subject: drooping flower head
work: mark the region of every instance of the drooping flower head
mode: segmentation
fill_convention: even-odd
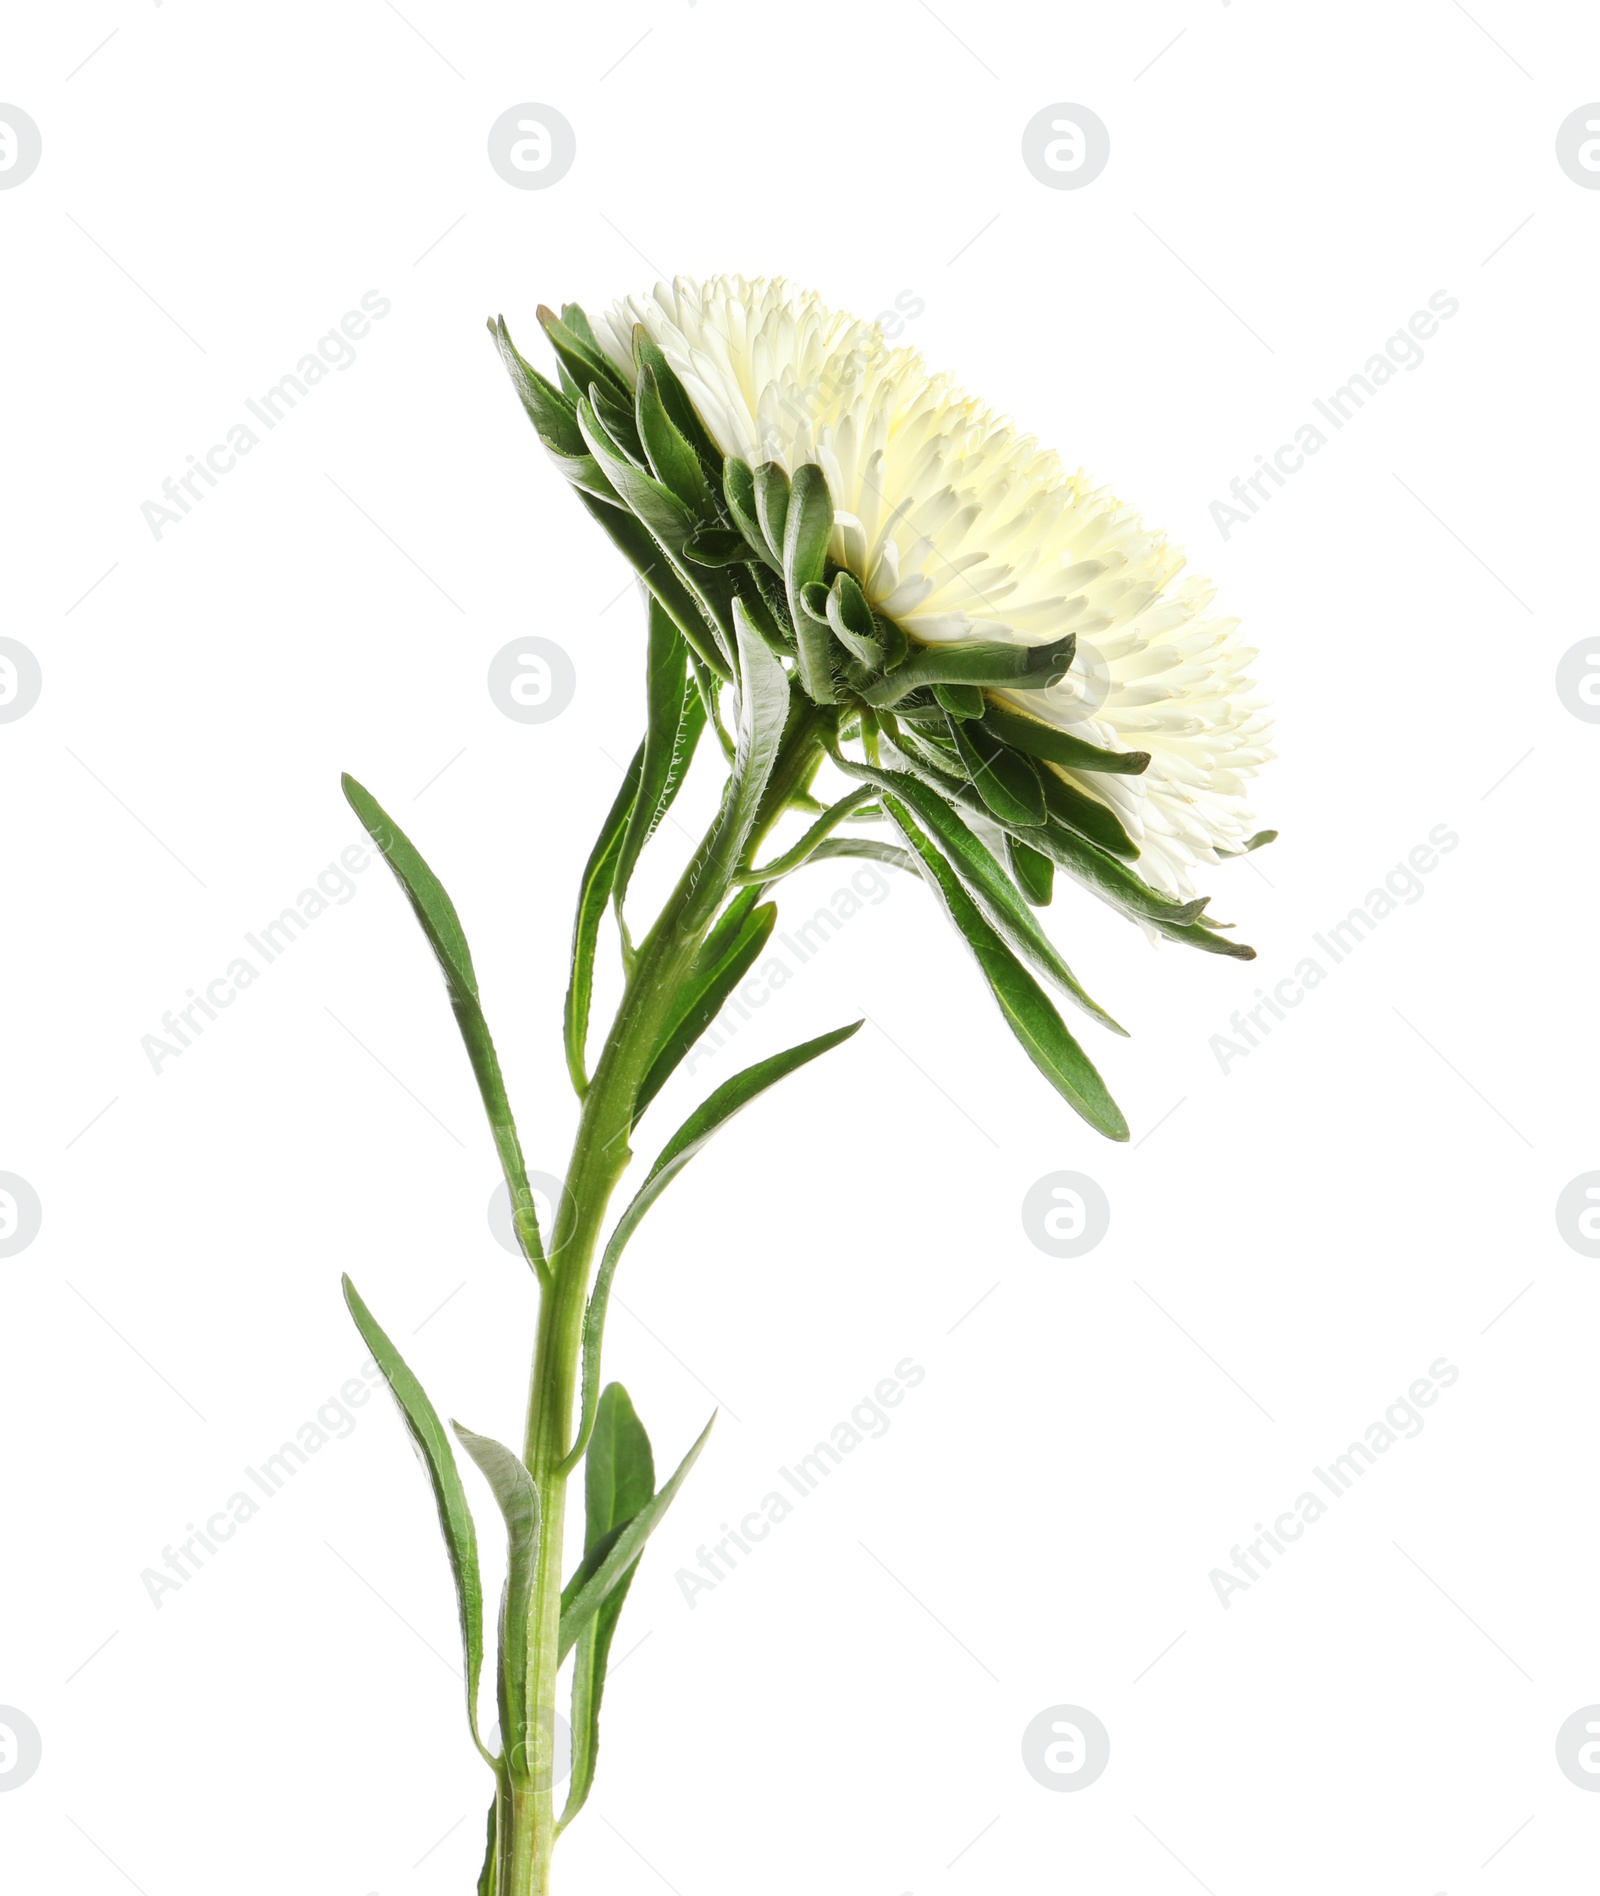
[[[829,310],[813,292],[734,276],[699,283],[686,278],[616,305],[594,331],[612,363],[632,378],[634,328],[641,324],[669,362],[721,452],[750,464],[775,463],[792,477],[806,463],[822,468],[835,512],[828,554],[859,581],[871,606],[925,645],[996,641],[1041,648],[1075,632],[1077,648],[1067,673],[1047,690],[999,694],[1005,704],[1109,749],[1149,753],[1141,775],[1103,774],[1056,765],[1078,789],[1109,804],[1137,845],[1143,876],[1166,894],[1192,895],[1191,867],[1239,851],[1254,831],[1245,782],[1268,757],[1268,720],[1246,669],[1255,654],[1236,637],[1237,621],[1211,616],[1212,585],[1183,573],[1184,557],[1131,509],[924,363],[915,349],[889,346],[877,325]]]
[[[652,642],[663,625],[683,642],[666,675],[699,680],[654,754],[676,760],[727,683],[744,713],[765,674],[767,699],[861,788],[820,816],[801,857],[855,810],[888,818],[906,847],[835,841],[825,847],[898,858],[920,872],[967,943],[1019,1042],[1075,1108],[1110,1137],[1128,1136],[1122,1115],[1034,977],[1036,972],[1109,1026],[1030,911],[1050,903],[1059,867],[1147,932],[1219,954],[1251,958],[1194,892],[1192,873],[1273,838],[1253,831],[1245,787],[1268,752],[1268,723],[1232,620],[1210,616],[1211,586],[1182,574],[1183,557],[1132,510],[868,324],[778,281],[728,277],[663,285],[592,322],[578,305],[539,314],[560,363],[558,387],[518,354],[502,319],[490,326],[522,401],[552,457],[653,593]]]

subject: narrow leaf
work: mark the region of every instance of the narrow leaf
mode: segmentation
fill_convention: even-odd
[[[1142,751],[1112,752],[1040,720],[998,705],[991,698],[986,704],[985,723],[995,737],[1013,748],[1070,769],[1107,774],[1143,774],[1151,761],[1150,753]]]
[[[663,1029],[661,1043],[637,1095],[633,1114],[636,1121],[714,1019],[766,946],[777,920],[775,905],[754,906],[761,891],[759,885],[742,892],[746,905],[736,930],[719,939],[715,933],[707,939]],[[740,905],[738,897],[729,914]]]
[[[635,423],[653,474],[697,515],[708,522],[716,522],[719,512],[694,449],[668,413],[652,368],[641,369],[635,391]]]
[[[341,1278],[345,1300],[361,1336],[383,1374],[429,1480],[454,1580],[465,1660],[467,1709],[474,1742],[487,1758],[478,1730],[477,1699],[483,1657],[482,1592],[475,1527],[448,1438],[432,1403],[399,1352],[359,1296],[348,1274]]]
[[[708,618],[702,605],[644,527],[613,494],[614,504],[606,504],[587,491],[580,491],[580,500],[634,569],[652,596],[665,607],[702,663],[724,681],[732,677],[732,667],[721,647],[720,633]]]
[[[599,930],[612,887],[624,833],[638,794],[644,751],[643,745],[636,751],[583,872],[573,930],[570,977],[564,1006],[563,1037],[569,1075],[580,1098],[588,1091],[586,1052],[595,955]]]
[[[609,1537],[598,1560],[587,1557],[562,1595],[559,1654],[563,1660],[579,1635],[623,1577],[630,1572],[643,1551],[644,1544],[667,1511],[708,1438],[715,1420],[714,1415],[666,1485],[616,1533]]]
[[[816,624],[803,610],[800,595],[807,584],[824,580],[827,549],[833,526],[833,505],[822,469],[808,462],[797,470],[792,480],[783,540],[783,569],[790,610],[797,634],[801,684],[815,703],[832,703],[836,699],[830,666],[830,639],[827,629]]]
[[[585,318],[582,323],[583,333],[542,304],[537,311],[538,320],[565,370],[579,389],[586,390],[597,380],[623,399],[631,401],[631,391],[623,374],[594,339]],[[569,314],[576,306],[568,305]]]
[[[656,1485],[650,1441],[622,1384],[613,1382],[602,1394],[585,1463],[585,1555],[596,1554],[609,1537],[651,1501]],[[567,1801],[559,1824],[563,1830],[585,1803],[593,1781],[598,1756],[599,1716],[610,1647],[634,1569],[627,1571],[578,1637],[572,1680],[572,1773]]]
[[[1053,896],[1054,862],[1015,837],[1008,834],[1005,839],[1007,861],[1013,876],[1028,902],[1035,907],[1049,907]]]
[[[987,807],[1001,823],[1012,827],[1041,825],[1046,819],[1046,794],[1038,766],[1022,753],[1011,751],[958,717],[947,716],[947,728],[964,766]]]
[[[1063,989],[1089,1014],[1119,1035],[1127,1032],[1089,996],[988,848],[937,791],[905,773],[883,770],[836,755],[834,760],[844,772],[896,795],[929,831],[961,878],[977,895],[1006,939]]]
[[[889,797],[886,804],[922,864],[927,879],[972,952],[1006,1020],[1024,1051],[1055,1088],[1091,1126],[1112,1140],[1128,1139],[1127,1123],[1105,1087],[1103,1080],[1061,1021],[1043,991],[984,918],[954,872],[897,801]]]
[[[514,1223],[525,1255],[536,1273],[544,1273],[545,1260],[523,1154],[494,1045],[482,1009],[470,953],[454,904],[420,853],[365,788],[346,773],[341,780],[346,798],[402,886],[444,974],[449,997],[489,1121],[513,1209]]]
[[[759,516],[754,475],[748,463],[730,455],[723,463],[723,493],[728,510],[741,534],[751,549],[771,568],[781,571],[781,560],[768,546]]]
[[[771,1086],[852,1037],[864,1023],[857,1021],[755,1063],[724,1082],[679,1127],[655,1161],[640,1188],[617,1221],[606,1246],[585,1315],[583,1338],[583,1400],[578,1437],[566,1462],[575,1467],[596,1423],[604,1327],[612,1281],[626,1245],[661,1193],[724,1124]]]
[[[679,781],[687,764],[680,764],[676,754],[688,689],[686,647],[671,617],[654,602],[649,611],[646,683],[647,717],[639,791],[625,829],[613,883],[612,902],[620,922],[627,889],[640,854],[660,821],[674,767]]]
[[[498,1704],[504,1756],[512,1775],[521,1780],[540,1765],[538,1740],[530,1722],[528,1659],[529,1628],[538,1559],[541,1521],[540,1499],[530,1472],[513,1452],[495,1439],[476,1434],[454,1421],[456,1435],[490,1485],[505,1522],[508,1541],[507,1570],[503,1588],[499,1626]]]
[[[1126,860],[1136,860],[1140,852],[1115,812],[1109,806],[1063,778],[1055,768],[1046,765],[1039,773],[1047,806],[1054,815],[1110,853]]]

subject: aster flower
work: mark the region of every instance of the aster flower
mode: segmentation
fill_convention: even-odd
[[[735,277],[659,288],[592,323],[579,306],[539,313],[558,365],[552,381],[522,359],[502,319],[489,325],[522,402],[555,464],[649,589],[645,731],[580,879],[562,1036],[580,1122],[549,1230],[542,1227],[461,919],[430,865],[365,789],[347,778],[345,794],[397,877],[438,961],[484,1106],[539,1307],[522,1452],[453,1424],[504,1519],[508,1559],[495,1648],[499,1738],[483,1727],[478,1696],[487,1642],[476,1527],[450,1437],[419,1381],[347,1279],[346,1297],[427,1469],[458,1595],[470,1735],[496,1780],[480,1896],[549,1896],[553,1843],[590,1794],[609,1647],[636,1563],[704,1444],[710,1425],[658,1489],[651,1442],[623,1387],[600,1380],[606,1313],[618,1262],[657,1198],[734,1114],[852,1037],[859,1020],[762,1060],[717,1085],[665,1143],[619,1217],[607,1220],[643,1118],[765,948],[787,877],[824,857],[859,856],[916,871],[965,945],[1019,1045],[1060,1095],[1102,1135],[1125,1140],[1127,1122],[1056,1008],[1060,995],[1116,1031],[1039,922],[1060,868],[1154,937],[1248,958],[1193,890],[1193,871],[1260,844],[1245,805],[1247,781],[1266,756],[1267,725],[1232,621],[1210,617],[1211,591],[1137,515],[875,329],[784,285]],[[636,931],[631,881],[702,746],[727,771],[717,811],[658,915]],[[590,1022],[596,955],[609,913],[621,953],[625,990],[592,1067]],[[569,1670],[572,1761],[564,1809],[557,1813],[556,1695]],[[566,1492],[584,1470],[583,1555],[564,1576]]]

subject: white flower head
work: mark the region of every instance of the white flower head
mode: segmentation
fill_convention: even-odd
[[[1184,557],[1132,510],[924,362],[913,348],[889,346],[877,325],[828,309],[816,295],[774,280],[726,276],[700,282],[685,278],[617,304],[594,328],[608,356],[630,381],[634,378],[633,329],[641,323],[670,363],[720,451],[752,463],[775,462],[790,474],[808,462],[822,468],[835,509],[830,556],[859,580],[872,606],[925,646],[980,641],[1037,647],[1077,634],[1074,664],[1056,687],[1002,695],[1009,706],[1107,749],[1147,751],[1152,761],[1142,775],[1111,775],[1050,765],[1077,788],[1111,806],[1140,851],[1139,873],[1164,895],[1192,895],[1191,867],[1238,851],[1254,831],[1245,782],[1268,757],[1269,720],[1246,668],[1255,654],[1236,638],[1236,620],[1209,616],[1213,587],[1182,575]]]

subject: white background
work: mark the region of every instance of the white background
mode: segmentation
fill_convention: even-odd
[[[1600,92],[1600,18],[1573,5],[1174,3],[1039,10],[967,0],[529,7],[105,2],[13,16],[0,91],[43,128],[43,164],[0,202],[5,277],[4,620],[43,667],[40,702],[0,731],[8,923],[1,1165],[40,1194],[42,1233],[0,1264],[0,1404],[6,1439],[0,1697],[41,1729],[43,1766],[0,1800],[9,1890],[464,1895],[476,1877],[489,1779],[465,1738],[446,1563],[399,1422],[375,1402],[159,1611],[140,1579],[358,1368],[337,1279],[348,1268],[447,1414],[516,1440],[533,1312],[528,1280],[486,1224],[495,1161],[437,978],[397,890],[377,868],[157,1075],[139,1043],[358,836],[337,773],[358,773],[434,860],[466,921],[533,1166],[559,1172],[573,1120],[558,1027],[574,880],[641,723],[642,616],[622,566],[544,461],[482,329],[498,309],[535,357],[539,301],[601,303],[673,271],[783,273],[866,315],[908,291],[925,304],[907,338],[1164,525],[1245,622],[1279,725],[1257,806],[1283,840],[1205,881],[1259,962],[1159,951],[1067,883],[1050,924],[1087,984],[1134,1032],[1089,1042],[1134,1129],[1114,1150],[1067,1113],[1013,1046],[921,889],[898,881],[651,1115],[636,1144],[648,1159],[712,1074],[862,1013],[872,1025],[740,1121],[665,1199],[626,1261],[608,1350],[670,1466],[720,1400],[714,1440],[646,1558],[621,1625],[593,1803],[559,1850],[563,1888],[612,1896],[1031,1891],[1564,1892],[1592,1889],[1600,1806],[1556,1768],[1557,1727],[1600,1696],[1594,1480],[1596,1265],[1561,1240],[1555,1198],[1600,1159],[1592,1116],[1595,728],[1562,707],[1556,661],[1594,631],[1596,194],[1557,167],[1556,126]],[[927,1379],[741,1570],[688,1608],[675,1575],[908,1355]],[[1270,1573],[1223,1608],[1208,1577],[1441,1356],[1460,1380]],[[159,541],[139,511],[373,289],[393,304],[356,353]],[[1210,507],[1442,289],[1460,312],[1250,523],[1222,539]],[[1440,823],[1461,843],[1299,1009],[1224,1074],[1210,1042]],[[1111,164],[1089,189],[1046,190],[1021,163],[1021,127],[1053,101],[1089,104],[1111,127]],[[555,105],[577,129],[577,164],[551,190],[512,190],[485,159],[489,123],[525,99]],[[1107,1773],[1073,1796],[1037,1786],[1018,1749],[1028,1721],[1057,1704],[1089,1707],[1112,1734]],[[493,654],[531,632],[572,654],[576,700],[550,724],[510,722],[484,687]],[[1043,1256],[1021,1226],[1023,1194],[1063,1167],[1102,1183],[1111,1234],[1076,1262]],[[829,901],[848,864],[791,884],[782,927]]]

